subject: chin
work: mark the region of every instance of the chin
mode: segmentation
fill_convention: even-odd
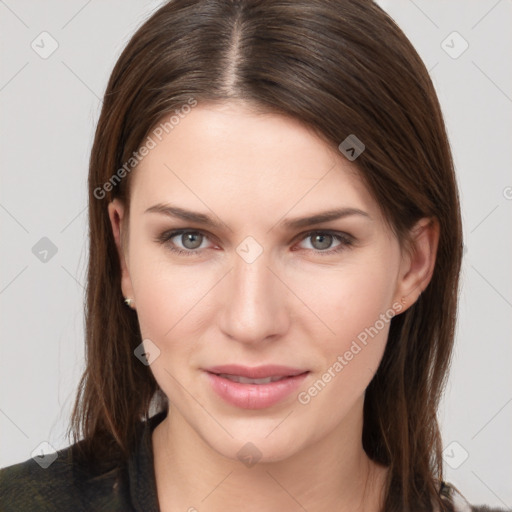
[[[254,464],[271,463],[279,462],[287,459],[295,455],[305,443],[296,433],[284,429],[278,433],[278,429],[273,431],[266,428],[257,433],[253,427],[250,434],[246,433],[248,429],[240,429],[240,435],[232,431],[233,439],[227,435],[213,439],[207,437],[203,437],[204,441],[214,450],[222,456],[233,461],[242,463],[248,467],[252,467]],[[273,428],[275,428],[275,422]]]

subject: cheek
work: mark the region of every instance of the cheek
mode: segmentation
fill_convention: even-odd
[[[187,372],[194,363],[194,356],[198,349],[197,342],[209,321],[209,314],[206,307],[208,300],[207,292],[211,289],[215,282],[214,276],[205,275],[195,271],[193,266],[174,265],[165,257],[148,248],[135,249],[131,258],[132,272],[132,282],[137,305],[137,314],[142,338],[151,340],[159,349],[160,355],[151,365],[151,370],[156,380],[167,396],[171,396],[180,403],[185,403],[189,398],[182,387],[191,378]]]
[[[132,281],[137,304],[137,314],[142,338],[151,340],[159,349],[159,356],[151,364],[151,371],[159,386],[178,408],[186,408],[190,401],[190,394],[186,391],[194,389],[197,384],[197,368],[204,350],[203,340],[214,337],[216,308],[212,304],[219,290],[214,287],[224,273],[212,267],[199,269],[193,265],[174,264],[165,254],[156,254],[154,250],[141,249],[133,255],[132,263],[135,271]]]
[[[340,348],[349,341],[357,337],[359,333],[374,325],[385,312],[391,307],[395,290],[395,284],[393,270],[386,265],[378,262],[369,263],[361,262],[356,265],[351,265],[328,272],[318,272],[303,279],[298,292],[322,323],[323,327],[315,325],[316,337],[320,334],[327,348],[334,349]],[[314,318],[310,314],[308,318]]]
[[[315,400],[315,407],[329,407],[329,403],[340,404],[337,417],[344,414],[357,398],[361,396],[376,372],[385,349],[391,320],[396,313],[392,306],[395,289],[394,270],[391,259],[372,258],[372,261],[363,261],[329,273],[317,273],[313,279],[304,282],[303,293],[309,290],[307,303],[313,311],[318,312],[321,323],[311,320],[309,324],[312,328],[308,334],[311,339],[316,340],[314,351],[319,357],[315,379],[305,390],[299,402],[305,404]]]
[[[130,249],[130,274],[137,305],[137,313],[141,330],[143,336],[163,341],[175,337],[175,332],[186,325],[195,328],[198,322],[190,322],[190,318],[196,317],[201,305],[202,298],[214,284],[216,276],[211,273],[199,272],[192,266],[173,264],[162,248],[148,242],[143,242]]]
[[[390,297],[386,280],[378,280],[378,275],[351,273],[351,279],[344,280],[343,289],[329,285],[318,300],[318,305],[324,305],[324,321],[333,330],[334,334],[324,329],[321,337],[317,336],[316,355],[320,356],[313,376],[299,392],[297,398],[302,414],[315,424],[314,431],[321,432],[331,429],[347,416],[361,398],[377,370],[386,346],[390,322],[395,313],[388,308]]]

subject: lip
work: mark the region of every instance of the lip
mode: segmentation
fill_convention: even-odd
[[[233,364],[229,364],[227,365],[223,365],[206,368],[205,371],[216,374],[226,374],[240,376],[257,379],[260,378],[294,376],[304,373],[308,370],[278,365],[266,365],[255,367],[250,367]]]
[[[225,365],[210,368],[204,371],[206,376],[213,391],[224,400],[233,406],[244,409],[263,409],[273,406],[286,398],[300,386],[310,371],[282,366],[271,365],[252,368],[236,365]],[[235,382],[219,375],[221,374],[235,375],[250,378],[285,377],[281,380],[264,384],[250,384]]]

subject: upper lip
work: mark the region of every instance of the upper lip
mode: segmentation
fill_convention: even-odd
[[[233,364],[226,365],[215,366],[204,369],[205,371],[216,374],[225,374],[255,379],[271,377],[278,377],[295,376],[307,372],[308,370],[301,369],[279,365],[266,365],[255,367],[250,367]]]

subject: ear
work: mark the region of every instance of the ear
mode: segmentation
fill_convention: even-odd
[[[115,199],[108,204],[108,212],[120,262],[121,274],[121,288],[124,297],[134,300],[134,296],[132,284],[129,271],[129,265],[127,236],[128,220],[125,216],[127,213],[124,205],[119,199]]]
[[[434,271],[439,238],[439,224],[437,219],[427,218],[421,218],[411,230],[409,238],[403,250],[403,255],[397,285],[395,298],[404,306],[402,312],[413,305],[428,285],[432,277]]]

